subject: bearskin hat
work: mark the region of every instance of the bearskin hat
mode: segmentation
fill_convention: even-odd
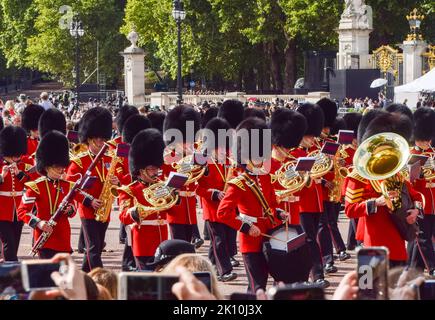
[[[107,140],[111,139],[112,133],[112,116],[110,112],[106,109],[101,107],[95,107],[85,112],[85,113],[80,121],[79,130],[79,139],[81,143],[87,143],[87,140],[93,138],[101,138]]]
[[[145,168],[150,165],[158,167],[162,166],[163,162],[163,155],[165,147],[162,134],[157,129],[152,128],[143,130],[137,134],[132,143],[130,147],[129,154],[129,167],[132,177],[135,178],[140,174],[140,170]]]
[[[166,115],[164,112],[156,111],[155,111],[148,114],[147,117],[151,122],[151,127],[157,129],[162,133],[163,133],[163,126]]]
[[[50,108],[43,113],[40,117],[38,127],[39,135],[41,138],[47,133],[53,130],[57,130],[66,136],[66,120],[64,114],[59,110],[55,108]]]
[[[0,131],[0,157],[18,157],[27,154],[27,135],[24,129],[20,127],[12,126],[8,126]]]
[[[133,115],[139,114],[139,112],[137,108],[133,106],[127,105],[125,105],[120,108],[117,113],[116,116],[115,120],[119,134],[121,135],[123,131],[124,125],[128,118]]]
[[[200,130],[200,124],[201,122],[200,115],[192,106],[188,105],[181,105],[177,106],[167,113],[164,123],[164,132],[170,129],[175,129],[181,132],[183,136],[183,142],[194,143],[196,133]],[[193,137],[191,132],[188,132],[188,128],[191,128],[192,124],[188,126],[188,122],[193,123],[193,130],[194,128]]]
[[[38,126],[40,117],[41,117],[45,110],[42,106],[34,104],[31,104],[24,108],[22,115],[22,127],[28,132],[26,133],[30,133],[30,131],[34,131],[38,130]]]
[[[406,115],[412,122],[413,120],[413,114],[412,112],[406,105],[402,104],[390,104],[385,110],[391,113],[398,113]]]
[[[266,156],[263,151],[264,139],[264,131],[268,129],[268,127],[265,121],[259,118],[255,117],[251,117],[241,122],[237,128],[237,162],[242,165],[247,163],[247,161],[252,160],[255,156],[262,158]],[[254,138],[258,138],[258,143],[252,143],[252,139],[256,139]],[[245,132],[248,132],[249,141],[246,141],[246,136]],[[258,149],[254,150],[252,149],[253,147]],[[253,132],[257,131],[258,135]]]
[[[435,112],[432,108],[426,107],[419,107],[414,113],[414,122],[413,135],[413,139],[417,141],[431,141],[435,136]]]
[[[337,106],[335,102],[327,98],[323,98],[317,102],[317,104],[322,110],[323,111],[325,120],[324,121],[324,127],[328,127],[330,128],[333,126],[336,119],[337,118],[338,110]]]
[[[401,136],[408,141],[411,139],[413,126],[412,122],[409,117],[403,114],[395,113],[386,113],[378,116],[370,122],[363,136],[362,141],[364,141],[369,138],[377,134],[386,132],[390,132],[395,133]]]
[[[307,121],[303,115],[298,112],[287,109],[279,109],[274,112],[272,116],[270,125],[272,133],[272,144],[282,147],[287,148],[293,148],[299,145],[307,129]]]
[[[141,131],[146,129],[151,128],[151,124],[150,120],[146,117],[142,115],[137,114],[132,116],[125,122],[124,128],[122,132],[122,141],[128,144],[131,144],[135,136]]]
[[[266,115],[262,109],[250,108],[246,108],[244,111],[244,119],[246,119],[252,117],[257,117],[266,121]]]
[[[346,123],[344,119],[340,117],[340,118],[337,117],[333,125],[330,129],[330,135],[334,136],[338,134],[340,130],[346,130]]]
[[[384,115],[389,113],[381,109],[373,109],[371,110],[365,114],[363,116],[359,124],[357,132],[357,139],[359,145],[363,142],[363,137],[370,122],[372,121],[379,116]]]
[[[358,130],[359,123],[361,122],[362,117],[363,117],[361,113],[355,112],[351,113],[346,113],[343,117],[344,120],[346,125],[346,130],[350,130],[354,131],[355,137],[356,137]]]
[[[244,117],[244,108],[243,103],[237,100],[228,100],[224,102],[220,108],[218,113],[218,117],[226,119],[232,128],[234,129],[243,121]]]
[[[69,151],[69,144],[68,140],[65,135],[58,131],[50,131],[44,135],[39,144],[36,153],[36,168],[38,172],[42,175],[46,175],[46,168],[52,166],[58,166],[66,168],[70,164]]]
[[[317,105],[309,103],[305,103],[298,107],[297,111],[302,114],[305,118],[307,122],[307,129],[305,133],[306,136],[312,136],[316,137],[320,136],[321,132],[324,127],[324,114],[321,108]]]
[[[209,137],[206,133],[205,137],[204,146],[205,147],[209,150],[213,150],[217,148],[219,146],[225,147],[228,149],[231,147],[229,139],[225,139],[225,146],[219,144],[219,130],[224,130],[228,131],[230,129],[230,125],[229,124],[225,119],[221,118],[214,118],[208,122],[205,128],[209,132],[213,133],[212,137]],[[210,139],[213,137],[214,139]]]
[[[208,109],[207,110],[202,117],[201,122],[201,127],[204,128],[205,128],[208,122],[213,119],[216,118],[219,110],[215,107],[212,107]]]

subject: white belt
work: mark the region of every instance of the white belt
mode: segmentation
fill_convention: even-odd
[[[178,192],[178,195],[181,197],[192,197],[196,196],[196,193],[192,191],[182,191]]]
[[[296,196],[290,196],[288,197],[287,197],[283,199],[282,200],[282,201],[287,202],[291,202],[291,203],[300,201],[300,197]]]
[[[433,182],[431,183],[426,183],[426,188],[435,188],[435,183]]]
[[[239,220],[243,221],[241,222],[253,223],[257,223],[257,217],[254,217],[241,213],[239,215]]]
[[[21,196],[23,195],[23,191],[15,192],[4,192],[0,191],[0,196],[10,197]]]
[[[141,223],[141,225],[155,226],[159,226],[166,225],[167,223],[167,221],[162,219],[157,219],[159,220],[143,220]]]

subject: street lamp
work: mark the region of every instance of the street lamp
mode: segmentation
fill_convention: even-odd
[[[182,60],[181,30],[181,22],[186,18],[186,13],[184,10],[184,5],[182,0],[173,0],[173,8],[172,15],[175,20],[177,24],[177,28],[178,50],[178,59],[177,82],[178,92],[177,103],[178,105],[182,103],[183,100],[182,95],[182,88],[183,90],[182,81]]]
[[[417,9],[415,8],[410,14],[406,16],[407,19],[409,23],[411,32],[412,33],[408,34],[407,40],[410,41],[423,40],[422,36],[420,33],[420,29],[422,21],[423,20],[425,19],[425,16],[419,14]]]
[[[77,103],[79,103],[80,93],[80,68],[79,59],[80,55],[79,38],[83,36],[84,35],[84,31],[82,23],[78,18],[79,17],[75,16],[71,24],[69,29],[71,36],[75,38],[76,42],[76,51],[75,72],[75,81],[76,91]]]

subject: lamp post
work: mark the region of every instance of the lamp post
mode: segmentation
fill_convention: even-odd
[[[415,8],[410,14],[406,16],[407,19],[409,23],[411,32],[408,34],[407,41],[412,41],[423,40],[423,38],[420,32],[421,24],[425,17],[424,15],[418,13],[418,10]]]
[[[71,36],[75,38],[76,42],[75,44],[76,46],[75,68],[75,81],[76,91],[77,103],[79,103],[80,95],[80,63],[79,59],[80,55],[79,38],[83,36],[84,34],[84,30],[82,24],[82,22],[77,18],[79,17],[75,16],[71,24],[69,29]]]
[[[182,81],[182,58],[181,29],[181,22],[186,18],[186,13],[184,10],[184,5],[182,0],[173,0],[173,8],[172,15],[175,20],[177,24],[177,30],[178,48],[177,52],[178,58],[177,82],[178,95],[177,100],[177,105],[181,104],[183,100],[182,95],[182,88],[183,90]]]

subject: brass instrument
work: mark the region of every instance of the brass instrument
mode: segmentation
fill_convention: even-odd
[[[313,157],[316,159],[310,173],[311,178],[316,179],[323,177],[325,175],[333,168],[334,164],[332,159],[327,155],[320,152],[320,150],[316,150],[308,154],[307,157]]]
[[[302,173],[295,171],[296,160],[291,160],[280,167],[275,173],[272,177],[272,184],[276,181],[286,190],[277,190],[275,193],[279,201],[299,191],[308,183],[309,179],[308,173]]]
[[[188,175],[188,179],[184,185],[188,185],[194,183],[200,179],[204,174],[206,169],[206,167],[194,163],[193,155],[189,155],[184,157],[179,161],[177,162],[172,164],[173,168],[179,173]]]
[[[334,174],[333,187],[328,193],[329,201],[332,202],[341,202],[342,198],[342,187],[345,179],[350,173],[349,169],[342,165],[345,158],[349,157],[349,155],[346,151],[343,145],[341,145],[337,153],[333,159]]]
[[[110,180],[115,174],[116,165],[122,160],[116,154],[116,149],[113,153],[112,158],[109,169],[104,182],[103,188],[100,195],[99,200],[103,203],[101,207],[95,211],[95,220],[103,223],[107,222],[111,212],[111,209],[114,199],[117,195],[117,187],[111,184]]]
[[[401,136],[397,134],[388,132],[390,133],[380,133],[369,138],[362,143],[357,150],[354,157],[354,166],[357,173],[362,177],[369,180],[383,180],[381,184],[381,191],[386,200],[388,208],[392,211],[394,211],[401,207],[401,192],[404,181],[404,176],[398,172],[403,171],[409,159],[410,153],[409,147],[407,141]],[[388,196],[390,191],[396,191],[398,196],[392,199]]]

